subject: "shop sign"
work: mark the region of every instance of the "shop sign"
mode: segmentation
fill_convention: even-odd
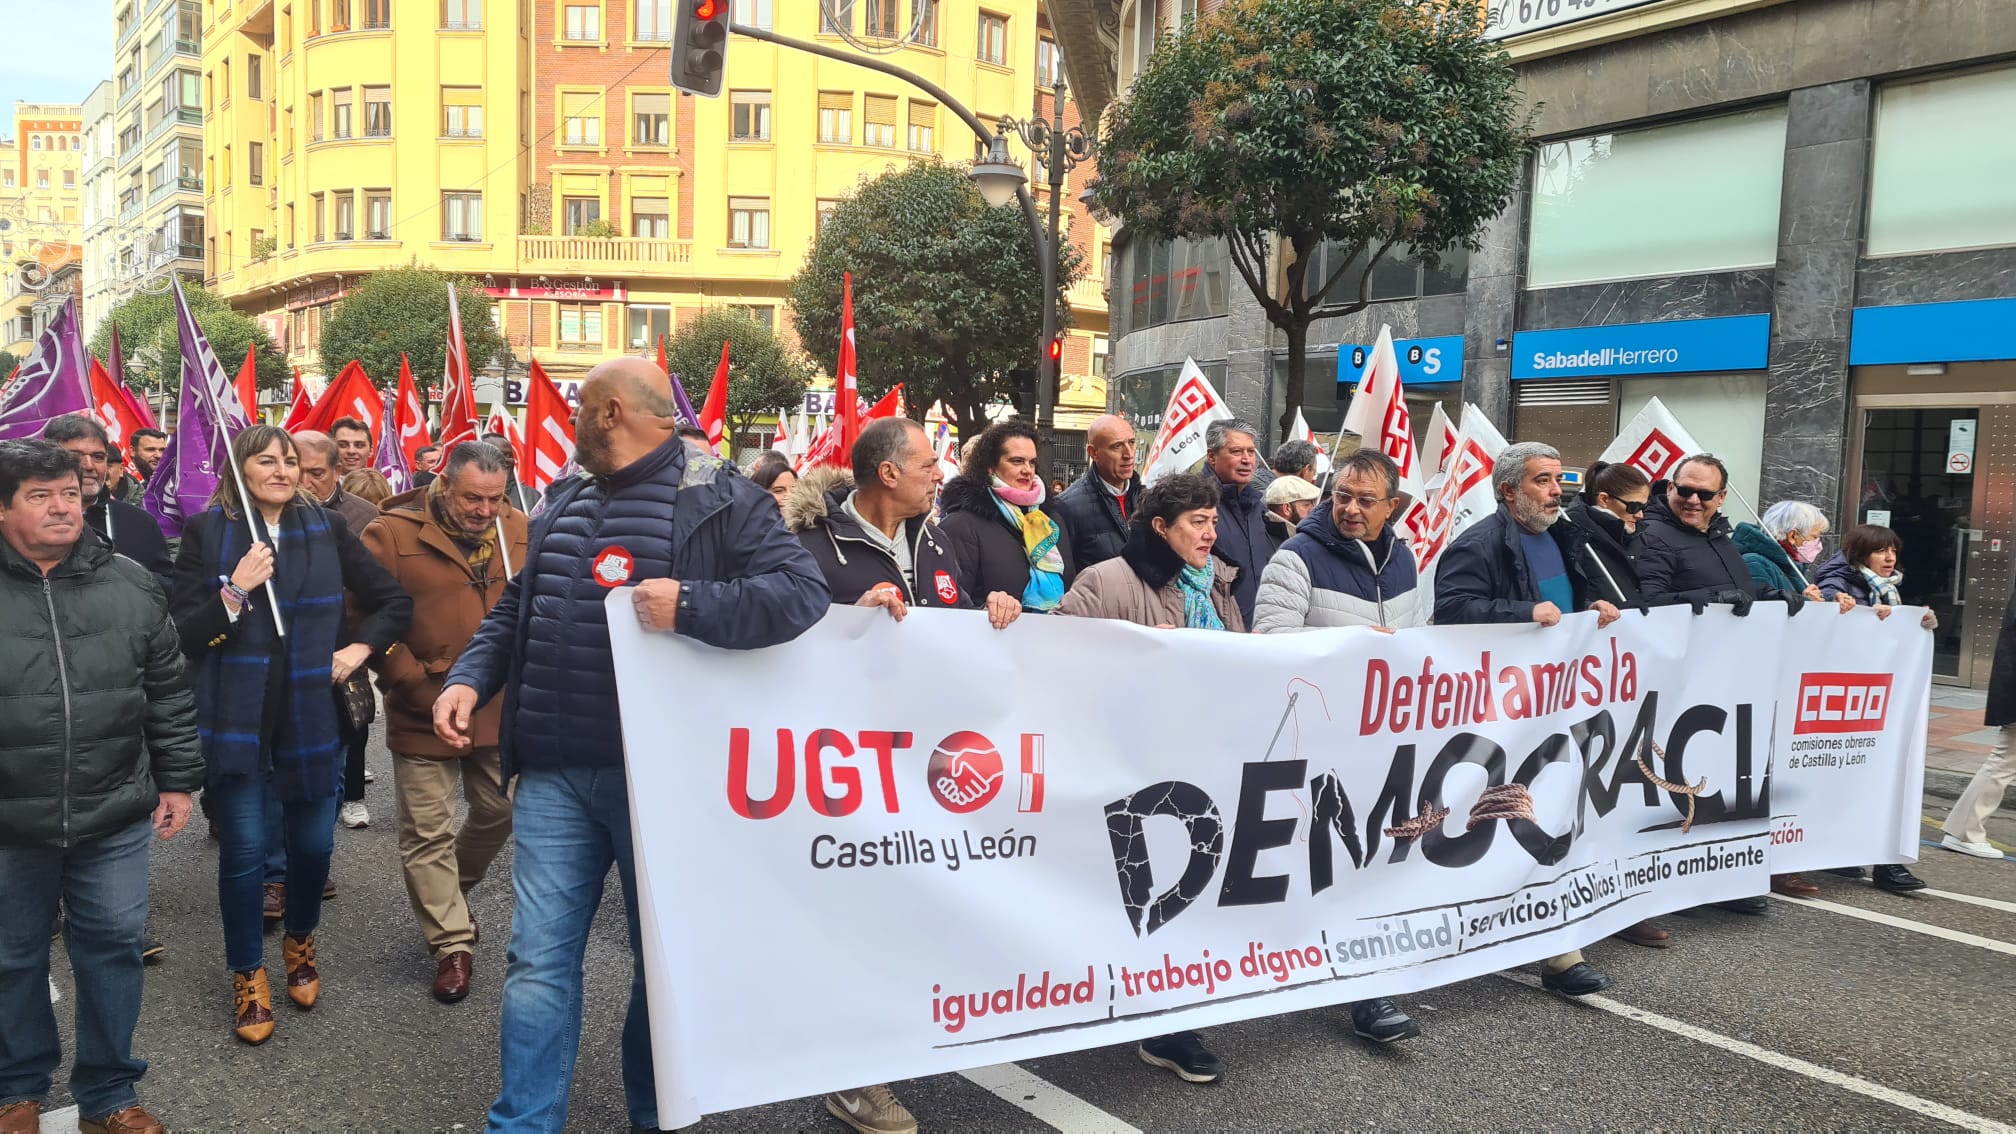
[[[1770,315],[1754,315],[1676,320],[1648,323],[1519,332],[1513,336],[1511,379],[1516,380],[1692,373],[1718,373],[1761,370],[1767,367]]]
[[[1489,0],[1483,36],[1487,39],[1503,39],[1644,5],[1652,0]]]
[[[1849,363],[1858,366],[2016,359],[2016,298],[1993,299],[1856,308],[1852,317]]]
[[[1461,382],[1464,360],[1464,338],[1461,334],[1428,338],[1394,340],[1403,387]],[[1356,387],[1366,368],[1372,347],[1366,344],[1341,344],[1337,346],[1337,380],[1339,398],[1344,398]]]

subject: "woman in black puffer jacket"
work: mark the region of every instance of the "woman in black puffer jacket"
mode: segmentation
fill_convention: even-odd
[[[944,484],[940,494],[941,530],[952,547],[960,575],[959,590],[987,608],[997,627],[1005,624],[1002,616],[1009,607],[1016,613],[1052,613],[1060,605],[1065,591],[1063,580],[1074,576],[1067,539],[1059,521],[1041,509],[1046,495],[1038,472],[1037,431],[1022,421],[1012,420],[993,425],[980,436],[965,460],[961,474]]]
[[[1583,531],[1601,569],[1590,571],[1591,583],[1620,606],[1641,605],[1636,566],[1639,520],[1650,497],[1650,480],[1643,472],[1629,465],[1598,462],[1587,469],[1583,491],[1566,507],[1566,518]]]

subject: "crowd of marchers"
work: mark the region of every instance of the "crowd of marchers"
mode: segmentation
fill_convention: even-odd
[[[1116,619],[1151,627],[1265,634],[1328,628],[1558,622],[1585,611],[1606,625],[1634,607],[1821,603],[1889,618],[1902,601],[1896,532],[1857,525],[1821,563],[1828,522],[1820,508],[1790,500],[1736,526],[1723,513],[1729,472],[1712,454],[1692,454],[1657,484],[1629,465],[1595,466],[1571,495],[1557,451],[1541,443],[1511,444],[1491,471],[1498,509],[1461,532],[1434,562],[1430,589],[1394,522],[1406,503],[1393,461],[1362,449],[1319,476],[1316,447],[1291,441],[1263,468],[1257,430],[1235,419],[1212,424],[1203,468],[1142,485],[1131,424],[1108,416],[1088,430],[1088,471],[1068,488],[1045,487],[1036,430],[1012,419],[974,437],[949,480],[922,425],[900,417],[866,424],[842,468],[797,474],[767,453],[744,475],[679,424],[667,375],[644,360],[622,358],[590,373],[576,418],[578,468],[535,503],[518,487],[508,447],[468,441],[426,462],[419,487],[395,495],[368,475],[369,429],[339,421],[334,437],[257,425],[238,433],[218,496],[172,547],[131,498],[126,462],[89,417],[56,418],[41,441],[0,442],[0,892],[0,1134],[35,1132],[62,1058],[48,975],[57,927],[77,986],[72,1094],[84,1130],[125,1134],[166,1129],[136,1093],[146,1066],[133,1052],[146,961],[173,945],[147,936],[149,848],[181,831],[200,804],[215,846],[218,915],[225,930],[217,1022],[256,1046],[343,984],[344,958],[316,938],[337,826],[366,824],[364,742],[379,712],[391,754],[403,882],[444,1005],[468,995],[479,928],[466,898],[508,842],[514,846],[500,1034],[501,1088],[487,1117],[491,1131],[564,1130],[583,1012],[583,950],[612,866],[621,888],[633,966],[620,1050],[631,1126],[658,1127],[625,773],[604,596],[623,586],[641,626],[729,649],[765,648],[803,634],[834,603],[879,608],[901,621],[913,605],[969,610],[1003,632],[1025,615]],[[1996,650],[1986,723],[2002,728],[1994,755],[1946,821],[1946,848],[1999,859],[1982,826],[2016,772],[2016,603]],[[826,1110],[856,1131],[897,1134],[918,1123],[885,1084],[829,1093]],[[1197,1032],[1143,1040],[1139,1058],[1194,1083],[1218,1079],[1225,1066]],[[1352,1031],[1375,1044],[1417,1036],[1420,1024],[1383,997],[1349,1006]],[[1541,963],[1545,989],[1584,997],[1611,983],[1577,951]],[[1891,892],[1924,886],[1902,863],[1877,863],[1872,880]],[[1635,946],[1665,947],[1670,932],[1647,922],[1618,935]],[[131,467],[150,476],[156,438],[135,436]],[[1798,875],[1776,875],[1771,888],[1798,897],[1818,889]],[[1763,895],[1723,905],[1762,916]],[[266,934],[276,929],[280,965],[270,972]]]

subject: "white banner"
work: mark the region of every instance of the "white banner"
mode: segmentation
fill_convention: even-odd
[[[1263,637],[1031,616],[998,633],[970,613],[915,610],[900,624],[878,611],[841,607],[793,644],[737,653],[640,630],[620,589],[609,620],[622,702],[661,1116],[671,1127],[714,1112],[1447,984],[1564,952],[1658,913],[1767,890],[1777,803],[1793,800],[1810,866],[1913,858],[1897,827],[1918,796],[1931,640],[1902,608],[1888,626],[1810,606],[1788,626],[1782,606],[1761,603],[1748,618],[1669,607],[1600,629],[1588,613],[1552,626],[1434,628],[1384,635],[1357,628]],[[1851,776],[1787,775],[1775,739],[1822,658],[1829,688],[1888,677],[1887,716]],[[1815,720],[1871,719],[1869,696],[1823,691],[1810,703]],[[1083,671],[1086,657],[1127,659],[1102,673],[1097,695],[1060,694],[1056,675]],[[818,675],[776,696],[778,674]],[[845,1007],[846,1028],[808,1027]]]

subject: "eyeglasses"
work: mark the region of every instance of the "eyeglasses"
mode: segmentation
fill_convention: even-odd
[[[1333,493],[1333,500],[1340,505],[1355,501],[1361,510],[1368,512],[1387,502],[1391,499],[1371,496],[1356,496],[1343,492]]]
[[[1718,498],[1723,495],[1724,490],[1720,488],[1712,489],[1697,487],[1680,486],[1676,484],[1672,486],[1673,492],[1682,500],[1690,498],[1703,502]]]

